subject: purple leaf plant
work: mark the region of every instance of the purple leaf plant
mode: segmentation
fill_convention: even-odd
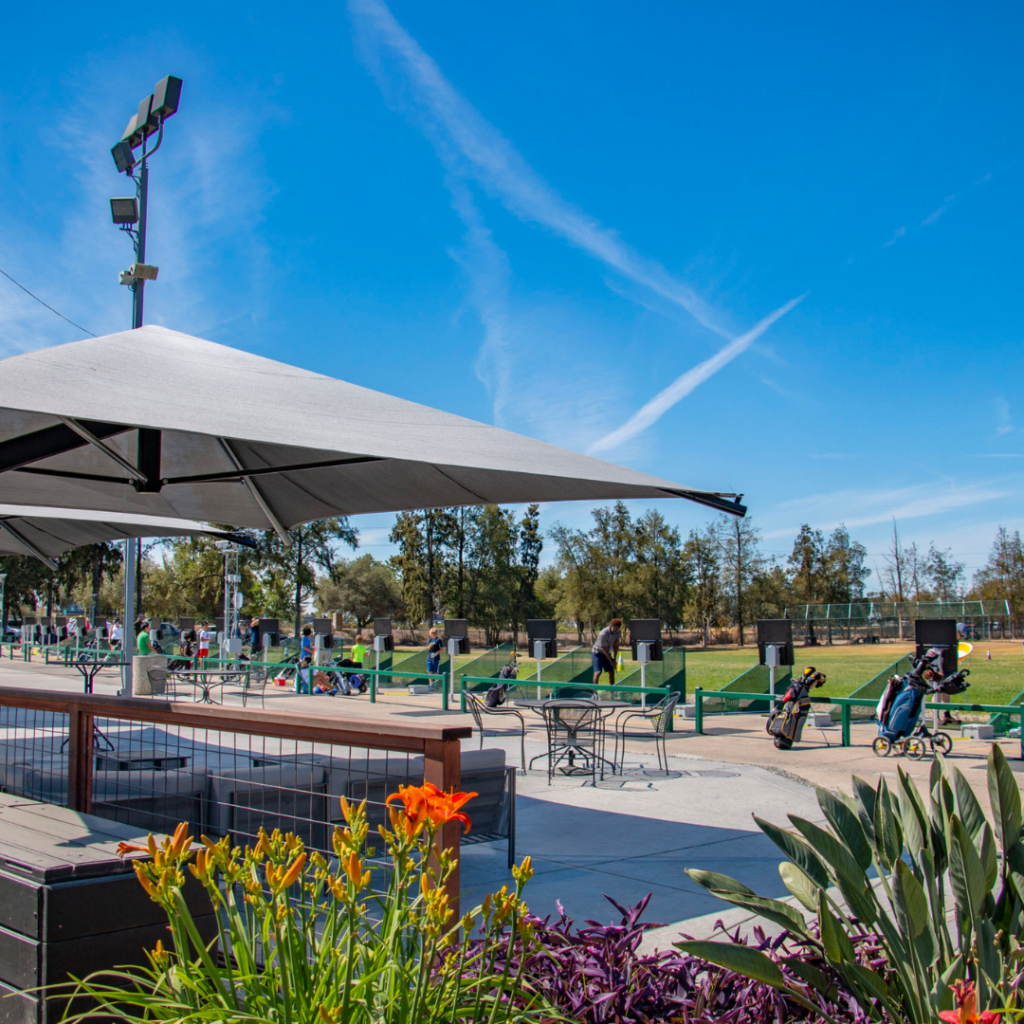
[[[643,932],[659,925],[640,923],[651,898],[650,894],[629,909],[605,895],[621,916],[619,923],[605,925],[589,920],[579,929],[558,903],[558,920],[531,918],[541,945],[528,950],[523,976],[527,986],[571,1021],[589,1024],[784,1024],[822,1020],[780,990],[677,950],[639,953]],[[772,958],[791,982],[828,1017],[843,1024],[864,1024],[872,1018],[843,986],[839,978],[816,949],[787,932],[770,938],[757,926],[750,941],[728,932],[720,920],[715,927],[730,941],[750,945]],[[875,935],[862,929],[850,936],[861,962],[884,972],[886,964]],[[507,958],[515,974],[524,950],[520,939],[506,931],[499,941],[496,969],[500,970]]]

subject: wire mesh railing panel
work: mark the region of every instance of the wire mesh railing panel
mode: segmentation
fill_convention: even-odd
[[[69,715],[65,713],[14,707],[0,707],[0,790],[13,795],[59,804],[66,804],[68,792],[67,783],[69,759],[68,747]]]
[[[516,649],[512,643],[503,643],[479,655],[463,665],[458,671],[468,676],[497,678],[502,669],[511,662]],[[479,691],[487,688],[485,683],[474,684],[471,688]],[[524,671],[528,667],[524,665]]]
[[[296,834],[308,848],[330,853],[334,825],[342,824],[341,796],[357,804],[365,800],[372,828],[387,821],[386,800],[401,785],[420,784],[424,775],[424,758],[407,753],[338,744],[307,742],[221,730],[156,725],[128,719],[96,719],[91,812],[149,831],[170,832],[183,820],[196,835],[204,834],[213,839],[229,836],[233,845],[256,845],[261,830]]]

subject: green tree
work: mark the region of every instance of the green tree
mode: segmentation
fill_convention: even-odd
[[[726,601],[737,630],[739,646],[745,645],[744,620],[749,621],[750,608],[749,591],[758,575],[762,573],[765,562],[760,549],[760,532],[750,519],[722,514],[718,521],[716,532],[719,539],[722,570],[722,589],[727,596]]]
[[[841,523],[826,540],[821,552],[820,594],[823,601],[830,603],[846,603],[860,600],[864,595],[864,586],[871,572],[866,565],[867,550],[861,543],[851,540],[848,530]]]
[[[318,607],[323,612],[349,612],[356,617],[357,628],[361,629],[376,616],[398,616],[402,602],[401,588],[394,569],[388,564],[377,561],[367,554],[359,558],[335,563],[329,574],[318,581],[317,588]]]
[[[787,608],[793,601],[787,576],[781,565],[766,562],[752,580],[746,592],[749,611],[749,621],[753,622],[760,618],[782,618]]]
[[[27,607],[34,612],[38,606],[40,595],[44,592],[51,571],[41,561],[31,556],[8,555],[0,557],[0,572],[7,574],[4,588],[7,620],[22,621],[22,607]]]
[[[517,598],[514,610],[512,627],[514,642],[518,643],[518,634],[521,627],[525,628],[526,619],[538,616],[539,603],[536,592],[536,586],[540,571],[539,564],[543,546],[543,537],[540,527],[539,504],[529,504],[520,521],[517,542]]]
[[[803,524],[798,532],[793,548],[788,560],[790,588],[796,601],[811,604],[821,602],[823,593],[823,570],[824,540],[821,532],[813,529],[807,524]]]
[[[317,567],[329,573],[335,562],[337,545],[344,544],[354,549],[358,546],[358,532],[349,522],[348,517],[331,517],[295,527],[288,531],[289,545],[285,543],[276,533],[266,532],[258,544],[264,570],[273,574],[288,586],[294,597],[294,623],[296,636],[301,632],[303,596],[315,587]]]
[[[1010,531],[1000,524],[986,565],[976,573],[971,595],[974,599],[989,600],[1004,600],[1009,602],[1014,621],[1019,627],[1024,609],[1024,546],[1019,531]]]
[[[932,542],[924,562],[924,572],[935,598],[940,601],[955,601],[960,593],[964,574],[964,564],[953,559],[951,549],[939,550]]]
[[[494,646],[502,628],[511,626],[519,592],[520,575],[516,563],[518,532],[513,512],[490,504],[479,509],[474,517],[468,548],[469,580],[469,597],[467,609],[470,624],[484,628],[487,646]]]
[[[683,608],[690,583],[690,568],[683,554],[683,547],[678,529],[667,524],[662,514],[657,509],[649,509],[636,520],[633,526],[633,548],[626,576],[626,610],[630,617],[656,618],[669,626],[678,626],[682,622]]]
[[[602,624],[613,617],[624,617],[628,616],[627,593],[636,550],[634,525],[626,504],[620,501],[610,508],[600,508],[592,511],[594,525],[588,539],[593,570],[599,582],[595,595],[594,618]]]
[[[549,533],[556,546],[556,566],[562,582],[556,607],[556,618],[576,624],[578,644],[582,645],[584,628],[594,637],[595,606],[598,589],[597,573],[592,560],[592,550],[587,535],[577,529],[572,529],[562,524],[556,524]]]
[[[691,530],[684,548],[684,555],[689,567],[692,581],[686,606],[686,615],[690,622],[700,630],[703,646],[707,647],[710,642],[711,628],[718,620],[722,608],[720,548],[719,538],[713,525],[708,525],[703,531]]]

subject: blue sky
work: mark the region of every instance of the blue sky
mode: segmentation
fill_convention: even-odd
[[[691,486],[744,493],[769,551],[786,552],[800,522],[827,528],[844,521],[878,562],[895,514],[905,540],[948,547],[971,568],[983,564],[997,523],[1024,528],[1020,326],[1022,126],[1019,5],[1003,4],[620,4],[551,0],[505,5],[358,0],[332,5],[202,5],[185,1],[152,15],[66,3],[12,7],[0,43],[0,267],[96,335],[126,327],[130,301],[116,274],[130,263],[129,243],[109,223],[108,197],[127,192],[108,153],[140,99],[168,72],[185,79],[181,106],[153,163],[148,259],[162,268],[147,292],[146,320],[334,375],[636,467]],[[81,334],[0,278],[0,356],[77,339]],[[366,551],[385,556],[388,516],[360,517]],[[659,507],[685,531],[708,518],[700,507],[668,500]],[[586,524],[586,505],[548,506],[543,521]]]

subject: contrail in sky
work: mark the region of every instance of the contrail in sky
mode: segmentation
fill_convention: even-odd
[[[367,61],[384,89],[389,82],[381,67],[383,56],[395,61],[412,98],[403,105],[414,110],[449,173],[474,180],[503,203],[508,210],[522,220],[540,224],[620,274],[689,312],[699,324],[726,339],[731,335],[722,315],[658,262],[644,256],[625,244],[617,233],[563,199],[520,155],[514,146],[463,97],[445,77],[436,63],[394,17],[384,0],[348,0]],[[608,450],[639,434],[691,391],[748,348],[769,327],[802,299],[802,295],[760,321],[752,330],[731,340],[713,357],[684,374],[637,412],[628,422],[591,445],[590,452]],[[484,231],[476,210],[466,217],[466,199],[453,190],[454,206],[467,225],[470,241]],[[506,382],[507,368],[499,364],[495,369],[498,382]],[[484,351],[495,348],[490,325]],[[493,301],[480,314],[488,325]],[[501,253],[485,231],[488,249]]]
[[[761,320],[748,332],[735,338],[708,359],[683,374],[649,401],[621,426],[603,437],[590,446],[588,454],[615,449],[635,437],[654,424],[666,412],[719,370],[743,352],[774,323],[791,310],[805,297],[806,293],[790,301]]]
[[[717,313],[686,284],[676,278],[656,261],[643,256],[621,241],[619,235],[561,198],[520,155],[514,146],[463,97],[444,76],[439,67],[399,23],[382,0],[349,0],[349,8],[361,33],[368,59],[374,61],[382,48],[398,60],[429,123],[436,145],[455,149],[473,172],[473,176],[517,217],[543,225],[598,260],[688,311],[699,323],[723,336],[730,336]]]

